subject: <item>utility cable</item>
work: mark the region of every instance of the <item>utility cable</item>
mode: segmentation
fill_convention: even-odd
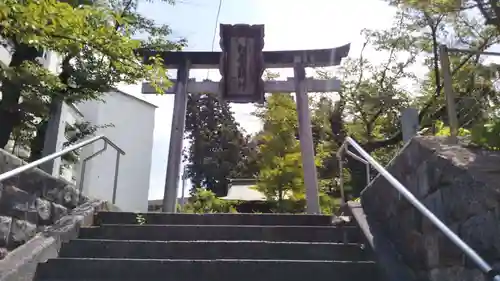
[[[218,8],[216,17],[214,27],[213,37],[212,42],[211,49],[212,53],[214,51],[216,36],[217,28],[218,22],[219,24],[219,19],[222,5],[223,1],[224,0],[219,0]],[[207,81],[209,77],[209,70],[207,70]]]

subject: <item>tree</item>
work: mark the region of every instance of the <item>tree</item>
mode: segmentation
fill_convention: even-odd
[[[257,178],[257,189],[266,195],[267,199],[277,203],[277,212],[304,212],[305,202],[305,188],[300,142],[298,138],[298,119],[295,101],[290,94],[275,93],[267,97],[265,104],[257,108],[255,115],[260,118],[263,124],[263,129],[258,135],[258,142],[257,151],[259,172]],[[321,170],[323,159],[331,153],[325,149],[325,138],[328,133],[326,128],[320,129],[322,123],[328,122],[324,113],[324,106],[329,104],[329,100],[322,99],[313,105],[313,115],[316,149],[316,166]],[[319,183],[320,203],[323,213],[330,213],[333,206],[332,202],[326,192],[331,189],[332,178],[325,178],[319,173],[320,179]]]
[[[495,29],[478,23],[477,17],[461,10],[448,10],[433,6],[418,6],[420,2],[414,5],[399,5],[393,27],[386,30],[364,30],[366,41],[359,58],[348,60],[342,65],[341,71],[343,83],[340,99],[332,109],[330,121],[334,140],[339,146],[348,134],[359,142],[362,147],[383,163],[387,163],[401,143],[402,137],[399,118],[399,113],[404,107],[415,106],[420,110],[419,117],[421,129],[430,128],[435,125],[435,119],[447,122],[438,50],[440,44],[447,43],[457,47],[483,50],[498,42]],[[462,54],[451,58],[455,91],[462,96],[477,97],[466,103],[459,104],[459,108],[474,108],[475,115],[488,111],[487,101],[493,101],[496,94],[492,86],[491,74],[480,70],[481,60],[470,54]],[[348,183],[353,187],[355,197],[367,184],[365,165],[347,156],[346,167],[351,174]],[[381,64],[370,62],[364,58],[365,47],[371,47],[378,51],[380,56],[387,56]],[[415,67],[423,67],[428,69],[428,74],[423,80],[413,75]],[[418,86],[413,88],[408,82]],[[336,161],[332,156],[331,162]]]
[[[229,106],[226,102],[219,100],[217,96],[207,94],[205,95],[189,95],[188,100],[188,107],[186,119],[186,134],[191,143],[188,152],[184,159],[188,161],[187,168],[188,175],[193,183],[193,192],[198,188],[203,187],[219,196],[226,196],[230,178],[253,178],[251,149],[248,145],[250,140],[240,129],[233,116]]]
[[[405,14],[399,14],[392,28],[380,31],[364,30],[366,40],[359,58],[346,60],[342,66],[340,71],[343,83],[339,98],[330,113],[330,126],[332,130],[332,138],[338,148],[348,134],[358,141],[365,150],[370,153],[380,149],[393,147],[401,141],[401,136],[399,124],[399,112],[409,105],[408,92],[400,85],[404,79],[413,79],[412,73],[407,69],[415,62],[417,54],[422,50],[417,48],[419,39],[407,31],[410,27]],[[366,165],[352,158],[346,158],[346,167],[351,173],[350,184],[356,194],[367,185],[366,172]],[[371,62],[364,57],[364,50],[370,44],[388,58],[379,64]],[[329,161],[337,161],[333,155]],[[324,73],[318,73],[323,76],[330,74]],[[382,155],[391,155],[385,151]]]
[[[278,201],[278,210],[283,211],[281,203],[286,196],[299,198],[304,198],[304,187],[302,166],[300,148],[296,135],[298,127],[296,107],[293,98],[288,94],[282,94],[276,93],[269,96],[266,100],[265,105],[259,108],[254,114],[263,121],[263,131],[260,137],[260,143],[258,147],[259,163],[260,171],[258,176],[257,189],[265,194],[268,199]]]
[[[483,18],[483,25],[488,25],[494,27],[500,33],[500,9],[497,0],[443,0],[433,1],[411,0],[389,0],[388,2],[394,5],[404,5],[404,6],[433,13],[449,14],[466,13],[477,13]]]
[[[339,187],[334,179],[336,177],[338,169],[338,162],[336,158],[336,152],[338,149],[338,145],[334,140],[332,134],[332,129],[330,125],[330,116],[334,103],[333,99],[334,95],[326,93],[320,96],[317,101],[311,99],[312,109],[312,116],[311,120],[312,124],[313,141],[317,157],[321,162],[317,169],[320,186],[320,190],[329,195],[335,197],[339,197],[340,193]]]
[[[496,148],[500,138],[495,135],[498,119],[497,113],[498,97],[498,91],[495,85],[498,81],[498,65],[485,62],[486,56],[470,53],[452,53],[450,58],[452,67],[453,89],[458,98],[457,107],[458,119],[462,134],[468,135],[475,144],[491,149]],[[415,14],[422,14],[440,18],[441,23],[440,30],[447,30],[438,34],[433,34],[434,42],[445,41],[451,41],[451,46],[471,50],[483,51],[499,43],[500,27],[497,15],[499,10],[494,8],[497,2],[489,1],[451,1],[447,0],[434,3],[430,5],[420,5],[417,1],[397,1],[397,5],[402,3],[405,10],[411,11]],[[422,97],[417,101],[421,102],[434,94],[434,104],[427,102],[427,107],[435,114],[430,114],[422,119],[423,124],[432,124],[436,127],[431,133],[443,134],[443,132],[449,132],[446,108],[443,95],[438,95],[442,89],[440,71],[436,62],[433,72],[429,72],[426,79],[422,85]],[[437,51],[434,56],[435,63],[438,58]],[[441,119],[437,123],[432,120]]]
[[[66,136],[67,140],[63,145],[64,148],[74,145],[80,141],[90,136],[95,136],[96,132],[101,129],[110,128],[115,126],[112,124],[95,125],[87,121],[82,122],[77,122],[73,125],[66,126],[65,131]],[[80,154],[79,149],[74,151],[66,154],[62,156],[62,159],[70,163],[74,163],[78,162]],[[35,157],[32,152],[31,157]]]
[[[196,188],[188,200],[187,204],[184,205],[182,210],[186,213],[237,213],[235,206],[236,202],[225,200],[220,199],[211,191],[206,189],[200,188]]]
[[[160,81],[164,82],[168,81],[161,59],[154,57],[148,63],[143,65],[139,50],[168,50],[179,49],[186,43],[182,40],[174,42],[167,39],[170,32],[168,26],[160,25],[138,13],[136,9],[139,1],[129,0],[118,0],[110,1],[108,6],[87,5],[85,1],[29,0],[7,0],[0,3],[0,43],[11,51],[12,58],[9,64],[1,66],[0,75],[2,97],[0,104],[0,147],[4,147],[15,127],[29,122],[35,125],[39,136],[43,135],[47,120],[60,102],[76,103],[82,101],[96,99],[119,83],[133,84],[148,79],[160,91]],[[60,56],[59,73],[53,73],[42,66],[38,59],[44,51],[54,51]],[[144,39],[135,39],[139,35]]]

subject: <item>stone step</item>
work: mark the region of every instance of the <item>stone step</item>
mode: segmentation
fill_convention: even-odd
[[[350,261],[369,260],[369,255],[359,244],[327,243],[292,242],[233,241],[171,241],[167,242],[159,241],[140,241],[98,240],[76,239],[62,246],[59,257],[79,258],[121,258],[144,259],[198,259],[202,260],[219,259],[259,259],[264,260],[268,259],[275,260],[346,260]]]
[[[156,213],[140,213],[118,212],[99,212],[96,218],[96,224],[137,224],[139,219],[143,219],[144,224],[167,225],[258,225],[300,225],[327,226],[332,224],[332,217],[327,215],[283,214],[190,214]]]
[[[380,280],[376,266],[373,262],[308,261],[243,260],[159,260],[151,259],[147,260],[141,259],[80,259],[58,258],[38,265],[36,275],[34,280],[39,281],[96,280],[109,281],[113,280],[120,281],[201,281],[256,281],[275,281],[279,280],[294,281],[301,281],[313,279],[315,281],[363,281],[368,280],[375,281]]]
[[[349,226],[343,227],[309,226],[251,226],[207,225],[203,226],[189,225],[103,225],[99,227],[81,228],[79,238],[86,239],[131,240],[175,241],[204,241],[215,240],[248,241],[319,242],[341,242],[358,243],[361,239],[361,234],[358,228]]]

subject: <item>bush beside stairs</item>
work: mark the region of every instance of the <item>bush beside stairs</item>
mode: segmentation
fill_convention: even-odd
[[[35,278],[36,281],[68,281],[72,280],[101,281],[157,281],[269,281],[273,280],[294,281],[333,281],[382,280],[370,249],[364,248],[362,235],[358,227],[352,224],[333,226],[331,216],[311,215],[258,214],[188,214],[101,212],[96,215],[96,226],[81,229],[79,237],[62,246],[59,257],[38,265]]]

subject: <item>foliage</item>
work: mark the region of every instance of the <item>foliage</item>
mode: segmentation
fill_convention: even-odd
[[[95,125],[88,121],[83,121],[81,122],[77,122],[72,126],[67,126],[65,132],[67,137],[67,141],[62,146],[67,147],[73,145],[89,136],[93,136],[99,129],[103,129],[113,127],[115,126],[113,124]]]
[[[474,127],[471,132],[471,137],[472,143],[484,148],[492,150],[500,150],[500,120],[497,116],[496,118],[490,120],[484,124],[479,124]]]
[[[460,129],[459,134],[463,136],[468,136],[473,144],[490,149],[497,149],[500,138],[498,134],[498,115],[499,94],[497,85],[499,76],[498,71],[498,65],[487,61],[487,56],[464,53],[452,53],[450,57],[452,73],[452,79],[453,90],[457,97],[457,110]],[[431,5],[422,5],[421,1],[404,0],[395,2],[402,5],[403,9],[425,18],[428,26],[434,26],[435,33],[431,37],[438,43],[448,43],[448,46],[474,50],[483,51],[499,43],[500,22],[496,14],[499,10],[492,8],[493,1],[478,1],[474,0],[456,1],[444,0],[431,2]],[[442,89],[440,73],[436,64],[434,67],[428,66],[434,69],[430,71],[421,85],[421,95],[417,100],[417,104],[433,95],[436,102],[428,107],[432,113],[421,120],[424,125],[434,125],[433,132],[439,135],[449,135],[449,130],[446,109],[443,95],[438,95]],[[433,62],[437,63],[437,58],[435,54]],[[440,118],[438,122],[433,121]]]
[[[91,122],[86,121],[82,122],[77,122],[72,126],[66,126],[65,131],[67,141],[63,143],[63,148],[66,148],[79,142],[90,136],[94,136],[96,132],[100,129],[106,129],[104,128],[114,127],[114,125],[112,124],[96,125],[92,125]],[[79,159],[80,153],[79,149],[74,151],[66,154],[62,156],[63,160],[68,163],[77,163]]]
[[[257,110],[255,115],[263,121],[263,131],[260,136],[260,142],[258,148],[258,164],[260,169],[258,177],[257,189],[265,194],[268,199],[281,201],[286,197],[291,197],[295,199],[303,198],[303,174],[299,142],[296,138],[297,130],[297,115],[293,98],[287,94],[271,94],[267,99],[265,105]]]
[[[298,138],[298,125],[296,104],[291,95],[276,93],[269,96],[264,105],[259,107],[254,114],[263,122],[263,129],[259,136],[259,144],[257,148],[259,173],[257,177],[257,190],[265,194],[268,200],[277,202],[277,212],[303,212],[305,205],[305,191],[300,144]],[[325,141],[328,135],[327,122],[324,110],[331,102],[326,97],[315,104],[313,124],[316,147],[316,167],[322,167],[323,159],[332,154],[324,148],[329,146]],[[322,178],[320,172],[320,205],[325,213],[331,213],[333,202],[326,192],[332,188],[332,177]]]
[[[385,30],[364,30],[365,43],[358,58],[351,58],[343,63],[340,73],[344,86],[339,96],[339,101],[331,108],[330,121],[334,141],[339,146],[348,134],[358,141],[363,148],[383,164],[387,163],[401,146],[402,136],[400,122],[400,111],[410,105],[419,109],[419,118],[421,129],[432,129],[436,124],[435,120],[439,120],[443,127],[447,126],[447,111],[443,94],[442,75],[439,63],[439,44],[445,44],[451,47],[483,50],[498,43],[498,31],[493,27],[483,25],[477,13],[454,8],[457,1],[408,1],[387,1],[398,5],[393,26]],[[466,53],[458,54],[452,53],[450,57],[454,91],[458,97],[457,111],[462,132],[470,131],[478,133],[477,128],[488,122],[495,111],[498,103],[498,94],[495,86],[498,69],[495,65],[487,64],[483,57]],[[357,196],[367,183],[365,165],[347,156],[345,160],[346,173],[345,184],[353,188],[353,195]],[[365,60],[365,50],[369,48],[376,51],[380,60]],[[428,69],[424,78],[415,76],[415,68]],[[328,76],[333,74],[319,71],[319,76]],[[328,163],[337,161],[333,156]]]
[[[497,118],[489,120],[483,124],[478,124],[469,130],[470,129],[460,128],[459,127],[458,136],[468,138],[471,145],[490,150],[500,150],[500,120]],[[450,136],[450,127],[445,125],[442,121],[436,121],[435,128],[435,136]]]
[[[209,190],[201,188],[196,188],[188,200],[188,201],[183,208],[183,212],[188,213],[236,213],[235,202],[230,201],[221,199],[216,196],[215,193]]]
[[[414,28],[406,13],[398,13],[395,19],[393,27],[386,30],[364,30],[365,42],[358,58],[349,58],[342,65],[338,73],[343,81],[342,91],[338,95],[338,101],[330,108],[329,117],[331,131],[331,141],[336,145],[329,145],[336,150],[348,135],[354,138],[367,152],[371,153],[383,163],[388,161],[399,146],[402,138],[399,116],[402,109],[407,107],[411,104],[410,92],[403,86],[405,82],[411,81],[416,78],[410,68],[417,60],[418,54],[422,52],[419,42],[419,37],[407,30]],[[346,175],[345,184],[353,189],[354,196],[367,185],[366,172],[366,165],[348,156],[345,160]],[[365,51],[369,46],[380,53],[381,62],[365,59]],[[337,176],[338,168],[333,164],[338,160],[332,153],[327,162]],[[321,71],[317,74],[323,78],[331,77],[331,73]]]
[[[476,13],[480,15],[485,25],[491,26],[500,31],[500,11],[498,8],[498,2],[495,0],[431,0],[433,1],[425,0],[389,0],[390,3],[396,5],[401,5],[424,11],[429,14],[435,13],[448,14],[464,12],[469,13]]]
[[[151,58],[148,64],[143,64],[141,51],[179,49],[186,43],[182,40],[176,42],[167,39],[170,33],[168,26],[158,24],[137,12],[137,6],[140,1],[130,0],[115,0],[106,2],[110,5],[90,5],[92,1],[24,0],[7,0],[0,3],[0,44],[7,47],[13,56],[8,65],[1,65],[0,70],[1,91],[3,95],[0,104],[0,147],[4,147],[12,133],[18,125],[24,128],[16,131],[31,129],[25,125],[35,126],[37,131],[43,131],[46,122],[55,110],[58,102],[75,103],[88,100],[96,100],[119,83],[131,84],[149,79],[160,91],[159,83],[168,81],[161,59],[156,57]],[[58,60],[56,71],[47,70],[39,59],[49,52],[54,52]],[[139,34],[144,39],[138,39]]]
[[[443,122],[441,121],[436,121],[435,128],[436,131],[435,136],[450,136],[450,128],[449,126],[445,126]],[[472,133],[468,130],[463,128],[459,128],[458,135],[459,136],[468,136]]]
[[[12,153],[24,160],[28,160],[29,156],[25,157],[19,153],[16,153],[16,151],[23,150],[30,146],[31,140],[33,139],[36,128],[32,123],[28,122],[24,122],[19,125],[15,127],[12,133],[11,139],[13,143],[12,146]]]
[[[188,161],[187,167],[187,171],[193,185],[192,192],[198,188],[203,187],[213,192],[219,196],[226,196],[228,186],[230,178],[252,178],[254,173],[252,166],[253,156],[252,158],[251,140],[249,136],[245,136],[234,119],[227,103],[219,100],[217,96],[205,94],[207,95],[190,95],[188,98],[188,107],[186,119],[186,129],[187,139],[191,140],[191,145],[184,159]]]
[[[145,217],[141,214],[136,214],[136,218],[135,218],[138,225],[143,225],[147,223],[147,221]]]

